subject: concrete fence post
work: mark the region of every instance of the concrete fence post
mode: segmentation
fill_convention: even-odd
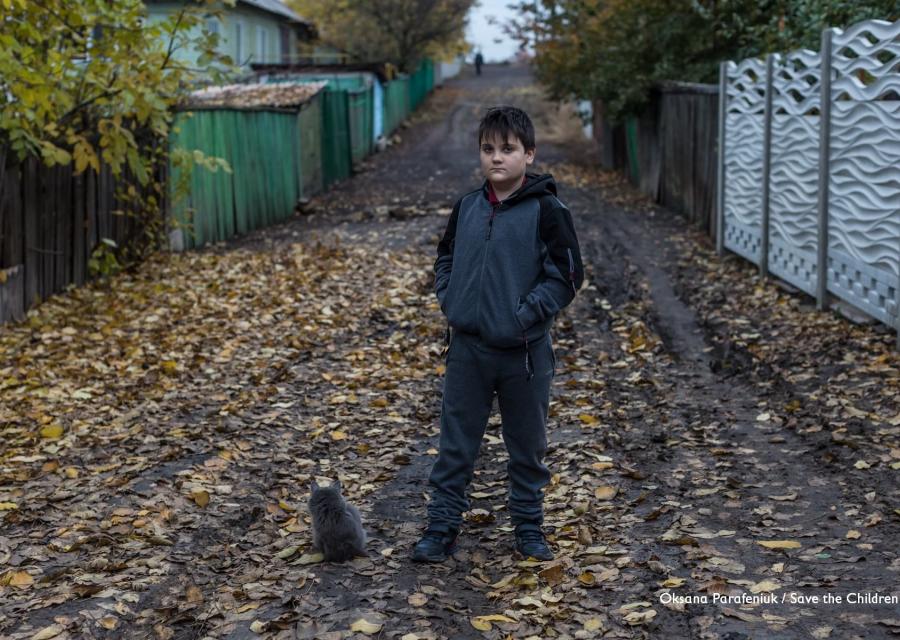
[[[718,136],[717,147],[717,197],[716,220],[716,249],[717,255],[722,256],[724,252],[725,199],[725,183],[726,177],[725,158],[727,104],[727,61],[720,62],[719,74]]]
[[[760,274],[763,278],[768,277],[769,229],[770,207],[771,140],[773,115],[772,111],[773,99],[773,79],[776,54],[767,54],[766,61],[765,96],[762,171],[762,201],[760,241],[760,262],[759,266]]]
[[[817,309],[822,310],[828,309],[827,292],[828,258],[828,221],[831,123],[832,39],[833,30],[825,29],[822,34],[821,44],[820,105],[820,129],[818,196],[818,209],[816,289]]]

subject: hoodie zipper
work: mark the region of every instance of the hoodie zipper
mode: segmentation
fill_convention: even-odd
[[[491,214],[489,218],[487,232],[486,236],[486,240],[490,240],[491,236],[493,220],[496,212],[500,205],[499,203],[496,205],[492,205]]]
[[[478,289],[478,295],[476,307],[476,322],[480,321],[480,303],[483,290],[483,282],[487,259],[489,244],[492,228],[493,220],[496,212],[500,205],[500,203],[491,206],[491,213],[488,222],[488,227],[486,232],[483,256]]]

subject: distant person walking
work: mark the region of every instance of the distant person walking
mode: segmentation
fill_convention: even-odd
[[[481,75],[481,68],[484,62],[484,59],[480,50],[476,55],[474,60],[476,71],[476,75]]]

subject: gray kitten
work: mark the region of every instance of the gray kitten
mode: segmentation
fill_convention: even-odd
[[[358,510],[341,496],[341,485],[339,480],[323,488],[313,481],[308,507],[312,517],[312,525],[313,547],[322,552],[326,561],[343,562],[359,555],[363,556],[367,555],[365,548],[366,536]]]

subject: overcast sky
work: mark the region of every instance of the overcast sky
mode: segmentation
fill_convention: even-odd
[[[474,8],[469,15],[469,21],[466,36],[468,41],[474,45],[476,51],[480,48],[487,62],[501,61],[511,57],[517,51],[517,43],[503,34],[499,25],[488,25],[487,16],[494,16],[502,22],[513,16],[514,12],[506,7],[512,0],[480,0],[481,6]],[[494,39],[500,39],[501,43],[496,43]]]

